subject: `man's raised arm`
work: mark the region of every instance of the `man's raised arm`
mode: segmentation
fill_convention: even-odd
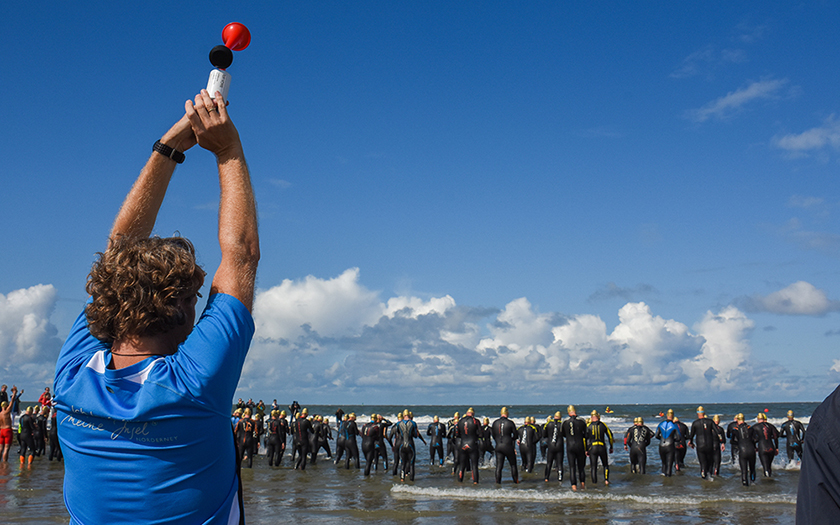
[[[176,164],[174,160],[158,152],[154,151],[129,192],[114,222],[109,239],[109,243],[118,236],[141,237],[149,237],[152,231]],[[185,115],[160,139],[160,143],[182,153],[197,143],[188,119]]]
[[[252,309],[256,271],[260,255],[255,199],[238,132],[228,116],[225,103],[219,92],[214,101],[204,89],[195,99],[195,103],[187,100],[186,113],[198,144],[216,155],[220,179],[219,241],[222,254],[221,263],[213,279],[210,293],[224,293],[236,297],[250,310]]]

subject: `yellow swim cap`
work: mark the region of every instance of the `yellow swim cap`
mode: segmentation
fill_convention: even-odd
[[[720,421],[720,415],[716,414],[712,418],[715,423],[719,423]]]
[[[508,408],[506,407],[502,407],[500,413],[501,415],[506,416],[508,415]]]
[[[572,414],[576,414],[576,409],[574,405],[569,405],[567,408],[567,413]]]
[[[793,410],[788,410],[787,415],[787,416],[791,418],[794,417],[794,413]]]
[[[280,413],[280,417],[285,417],[287,414],[285,410],[282,410]]]
[[[560,411],[556,411],[554,415],[554,419],[562,419],[562,415]]]
[[[757,419],[761,419],[765,420],[767,419],[765,414],[760,412],[757,416]]]
[[[598,414],[597,410],[592,410],[591,415],[593,417],[599,417],[599,412]]]
[[[743,413],[740,413],[736,415],[736,420],[740,421],[744,421],[745,419],[745,417]]]
[[[471,406],[470,409],[469,407],[466,413],[469,414],[474,414],[474,410]]]
[[[460,416],[459,412],[455,412],[453,417],[455,418],[459,418]]]
[[[702,406],[698,406],[696,412],[699,413],[705,414],[704,408]]]
[[[668,409],[666,414],[669,415],[673,416],[674,414],[674,413],[673,409]]]
[[[303,408],[301,412],[301,414],[306,415],[308,415],[308,408]]]

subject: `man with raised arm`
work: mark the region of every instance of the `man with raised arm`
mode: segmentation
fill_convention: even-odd
[[[254,331],[251,313],[259,251],[255,201],[240,139],[219,92],[213,100],[205,90],[185,104],[185,114],[155,145],[151,156],[127,196],[114,222],[106,249],[94,264],[85,287],[91,297],[71,330],[58,358],[54,387],[57,399],[59,434],[65,461],[64,498],[73,523],[193,523],[216,524],[240,523],[241,511],[236,455],[230,421],[231,402]],[[153,227],[177,163],[195,143],[216,155],[221,193],[218,222],[221,262],[213,278],[205,310],[195,325],[195,305],[206,273],[196,263],[194,246],[186,239],[152,237]]]

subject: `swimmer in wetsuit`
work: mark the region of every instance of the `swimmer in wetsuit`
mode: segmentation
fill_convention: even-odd
[[[587,427],[586,438],[587,454],[590,459],[590,476],[593,484],[597,482],[597,470],[599,458],[604,468],[604,481],[605,485],[609,485],[609,464],[607,450],[607,440],[609,443],[609,454],[613,453],[613,447],[614,441],[612,433],[608,427],[600,420],[600,414],[594,409],[591,414],[591,420]]]
[[[18,439],[21,448],[19,452],[21,467],[24,463],[24,457],[26,455],[28,447],[28,466],[32,464],[36,447],[34,438],[35,434],[35,422],[33,414],[33,406],[28,406],[24,414],[18,421],[19,426]]]
[[[237,446],[242,466],[246,466],[245,462],[247,459],[247,468],[252,468],[253,462],[254,436],[256,426],[254,421],[251,418],[251,410],[245,407],[242,417],[238,423],[236,428]]]
[[[544,476],[544,481],[549,482],[552,469],[556,468],[558,475],[558,481],[562,483],[564,475],[563,459],[564,453],[564,442],[562,432],[562,415],[558,410],[545,426],[543,430],[544,439],[546,443],[546,449],[544,455],[546,458],[546,464]]]
[[[326,452],[327,459],[332,459],[332,453],[330,449],[329,442],[331,440],[333,440],[332,431],[329,420],[329,418],[323,418],[318,442],[319,446],[319,450],[323,448]]]
[[[522,467],[525,472],[531,473],[533,470],[537,448],[537,444],[539,440],[536,426],[532,424],[530,416],[527,416],[523,425],[518,429],[519,437],[518,443],[522,463]]]
[[[336,435],[336,455],[334,463],[338,465],[343,455],[345,450],[344,446],[345,442],[345,427],[347,423],[348,415],[344,415],[338,422],[337,430]]]
[[[478,485],[479,479],[479,465],[480,445],[479,441],[483,436],[481,423],[474,416],[474,412],[473,408],[469,408],[464,417],[459,420],[455,428],[456,436],[460,441],[458,476],[458,481],[463,482],[464,474],[468,467],[471,471],[473,483]]]
[[[644,421],[642,417],[636,417],[634,420],[634,426],[630,427],[625,434],[624,439],[624,449],[629,451],[629,455],[631,466],[631,472],[636,473],[646,474],[646,464],[647,456],[646,449],[654,436],[654,432],[648,427],[644,425]]]
[[[484,464],[485,460],[485,453],[489,453],[492,459],[494,450],[492,439],[492,431],[489,418],[485,417],[482,424],[482,436],[480,439],[480,464]]]
[[[752,428],[755,432],[758,438],[757,445],[757,451],[763,470],[764,477],[772,477],[772,464],[774,457],[779,453],[779,433],[775,426],[767,422],[767,416],[763,413],[759,413],[757,417],[757,422]]]
[[[397,431],[400,437],[400,461],[402,464],[400,471],[400,479],[403,483],[407,474],[411,482],[415,480],[415,469],[416,451],[414,441],[415,438],[419,438],[425,445],[425,440],[420,434],[416,424],[412,419],[412,414],[406,409],[403,413],[403,419],[396,425]]]
[[[687,444],[687,440],[689,429],[687,425],[680,421],[678,417],[674,417],[673,422],[680,428],[680,434],[676,440],[675,449],[676,452],[675,457],[675,467],[677,471],[679,471],[685,468],[685,459],[688,447]]]
[[[286,446],[287,437],[290,431],[289,425],[286,419],[286,411],[284,410],[279,412],[275,427],[276,435],[276,441],[274,451],[274,457],[275,459],[274,466],[280,466],[281,462],[282,462]]]
[[[298,455],[295,465],[295,470],[305,470],[313,430],[311,422],[307,419],[308,409],[304,408],[300,413],[300,417],[296,418],[292,424],[293,442],[293,449]]]
[[[62,461],[63,456],[58,438],[58,432],[57,411],[53,407],[51,418],[51,425],[48,430],[49,440],[49,462],[54,458],[58,461]]]
[[[430,448],[430,464],[434,466],[435,460],[435,453],[440,457],[439,462],[440,466],[443,466],[445,458],[443,444],[443,440],[446,434],[446,428],[444,424],[440,423],[439,418],[436,414],[432,422],[428,427],[426,433],[430,438],[429,446]]]
[[[492,435],[495,442],[495,457],[496,463],[495,480],[497,484],[501,484],[502,472],[506,458],[511,468],[514,483],[519,483],[518,472],[515,450],[515,443],[518,438],[516,426],[512,421],[508,419],[508,411],[507,407],[502,407],[501,412],[501,417],[493,422],[492,427]]]
[[[794,452],[801,461],[803,449],[802,447],[805,437],[805,426],[799,421],[794,419],[794,412],[790,409],[787,413],[787,420],[782,425],[780,431],[780,437],[786,440],[786,449],[789,462],[794,460]]]
[[[726,428],[726,437],[728,437],[730,441],[731,464],[735,464],[737,460],[738,454],[738,436],[734,429],[738,426],[737,416],[735,416],[732,422],[730,422]]]
[[[714,451],[719,449],[720,444],[718,440],[718,434],[715,429],[716,426],[712,420],[706,418],[704,409],[701,405],[697,410],[698,419],[693,422],[688,435],[688,442],[691,447],[695,449],[701,472],[701,478],[704,479],[714,470]]]
[[[716,414],[713,416],[712,420],[714,424],[714,430],[718,437],[718,441],[719,445],[714,449],[713,456],[713,465],[712,472],[715,476],[719,475],[720,468],[722,460],[722,454],[725,449],[726,443],[726,434],[724,429],[720,425],[720,416]]]
[[[746,486],[755,481],[756,444],[758,441],[758,435],[745,421],[744,414],[740,413],[736,417],[737,424],[733,431],[737,434],[738,452],[742,484]]]
[[[457,473],[457,469],[459,464],[459,457],[458,455],[460,448],[458,440],[455,434],[455,427],[460,417],[459,412],[455,412],[452,420],[447,421],[447,458],[451,453],[453,456],[453,475]]]
[[[377,414],[377,421],[381,429],[381,435],[378,448],[379,455],[384,460],[384,469],[388,471],[389,465],[389,461],[388,450],[385,443],[391,444],[388,437],[388,428],[394,424],[380,414]]]
[[[344,428],[344,449],[347,454],[345,460],[345,469],[350,469],[351,458],[354,461],[356,470],[360,468],[360,460],[357,439],[359,432],[356,422],[356,417],[355,413],[349,414],[347,423]]]
[[[570,467],[570,479],[573,492],[577,491],[577,487],[579,482],[581,490],[585,488],[585,474],[586,444],[585,440],[586,432],[586,422],[577,418],[576,409],[573,405],[568,405],[567,410],[569,417],[562,424],[562,431],[566,444],[566,452],[568,463]]]
[[[662,475],[671,477],[676,457],[676,443],[680,436],[680,431],[678,426],[674,422],[674,413],[672,409],[669,409],[666,414],[666,420],[661,422],[658,426],[654,437],[660,440],[659,451],[662,467]]]
[[[369,476],[372,467],[374,463],[378,463],[379,455],[379,446],[382,430],[378,422],[376,414],[372,414],[370,422],[365,424],[361,429],[362,441],[362,452],[365,458],[366,464],[364,472],[364,476]]]

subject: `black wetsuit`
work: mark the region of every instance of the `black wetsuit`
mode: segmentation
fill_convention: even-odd
[[[539,440],[537,430],[535,426],[528,423],[519,428],[519,448],[523,470],[529,473],[533,471],[536,457],[537,445]]]
[[[655,433],[648,427],[644,425],[634,425],[629,428],[625,434],[624,441],[624,446],[629,448],[629,455],[631,466],[631,471],[634,473],[646,474],[647,449]]]
[[[325,450],[327,458],[332,459],[332,453],[329,445],[329,441],[333,439],[332,430],[328,423],[321,422],[320,431],[318,435],[318,450],[323,449]]]
[[[396,476],[399,470],[400,460],[400,452],[401,436],[398,430],[399,421],[397,425],[393,425],[389,433],[389,437],[391,444],[392,450],[394,457],[392,475]]]
[[[675,458],[675,464],[678,471],[685,468],[685,459],[687,452],[687,438],[689,431],[688,426],[681,421],[676,422],[680,430],[680,435],[677,440],[675,446],[676,457]]]
[[[801,461],[803,449],[802,446],[805,438],[805,429],[803,424],[797,420],[787,420],[782,425],[780,431],[780,437],[786,440],[786,449],[789,462],[794,459],[794,453],[798,456]]]
[[[440,459],[439,462],[442,467],[445,459],[443,444],[443,440],[446,433],[446,429],[445,425],[439,422],[433,422],[428,427],[426,432],[427,436],[430,436],[429,446],[430,454],[430,463],[435,464],[435,454],[437,453]]]
[[[322,424],[320,421],[314,420],[312,423],[312,432],[309,439],[310,464],[316,464],[317,456],[319,449],[319,442]]]
[[[779,437],[779,431],[771,424],[765,421],[754,424],[752,428],[755,432],[758,438],[757,445],[757,451],[763,470],[764,477],[772,477],[772,463],[774,458],[778,452],[779,447],[778,443]]]
[[[726,435],[725,430],[716,423],[714,425],[714,430],[718,437],[718,445],[714,448],[713,457],[713,465],[712,472],[715,476],[719,475],[720,468],[722,460],[722,452],[721,447],[726,445]]]
[[[57,417],[55,416],[56,412],[53,410],[53,416],[51,419],[51,425],[48,431],[49,439],[49,459],[51,462],[54,457],[59,461],[63,460],[63,455],[61,451],[60,444],[58,438],[58,428]]]
[[[345,468],[349,470],[351,459],[355,462],[355,468],[360,469],[360,460],[357,439],[359,432],[355,420],[349,420],[344,427],[344,448],[347,454],[345,460]]]
[[[390,444],[388,436],[388,428],[394,424],[388,420],[383,418],[378,423],[381,429],[381,436],[379,441],[378,452],[381,458],[383,458],[385,471],[389,469],[389,463],[388,448],[385,443]]]
[[[585,421],[577,418],[577,416],[571,416],[562,423],[562,431],[566,444],[566,453],[570,471],[570,478],[572,487],[585,482],[586,442],[585,444],[586,426]]]
[[[337,425],[337,429],[335,441],[336,448],[335,461],[336,466],[343,456],[345,439],[344,436],[344,427],[347,423],[345,421],[339,420]]]
[[[266,452],[269,462],[269,466],[280,466],[286,446],[286,436],[288,429],[285,420],[281,420],[273,417],[269,422],[266,448]]]
[[[548,421],[542,425],[536,425],[539,443],[539,447],[542,458],[547,461],[547,437],[546,428]]]
[[[754,430],[746,423],[741,423],[734,428],[733,432],[738,434],[737,442],[739,451],[738,452],[742,484],[746,486],[755,481],[756,445],[758,440],[758,436]]]
[[[453,474],[457,473],[457,469],[459,464],[459,457],[460,445],[458,439],[455,435],[455,428],[457,421],[453,419],[447,422],[447,456],[451,453],[453,456]]]
[[[545,473],[544,476],[545,481],[549,481],[552,469],[556,468],[558,475],[558,481],[562,483],[564,475],[564,442],[562,432],[562,422],[559,420],[553,420],[546,424],[543,431],[546,448],[544,455],[546,459]]]
[[[612,433],[606,425],[600,421],[594,421],[587,425],[586,442],[587,450],[590,460],[590,475],[592,483],[597,483],[597,471],[599,460],[602,464],[604,469],[604,478],[607,483],[609,482],[609,463],[607,449],[609,447],[609,453],[613,453],[613,445],[614,441]]]
[[[372,467],[375,462],[378,466],[380,440],[382,434],[382,430],[378,423],[374,422],[369,422],[363,426],[361,430],[362,438],[362,452],[365,458],[366,464],[364,472],[364,476],[369,476]]]
[[[502,472],[505,460],[506,458],[511,468],[514,483],[518,483],[518,471],[515,450],[515,443],[518,438],[518,434],[515,424],[506,417],[501,417],[492,423],[492,435],[495,442],[495,457],[496,463],[495,480],[497,484],[501,484]]]
[[[293,447],[297,454],[297,458],[295,465],[295,470],[305,470],[313,429],[311,422],[304,417],[300,417],[292,422]]]
[[[39,456],[42,454],[46,455],[47,422],[46,417],[39,413],[40,414],[35,415],[35,431],[33,436],[35,443],[35,455]]]
[[[253,464],[254,435],[256,426],[254,420],[243,418],[238,422],[236,431],[238,450],[242,466],[247,466],[247,468],[251,468]],[[247,458],[247,465],[243,462]]]
[[[414,442],[414,438],[419,438],[424,441],[420,435],[416,423],[413,421],[404,419],[396,425],[397,432],[400,438],[400,443],[399,447],[400,453],[400,461],[402,464],[400,471],[400,477],[403,482],[408,474],[410,480],[414,482],[415,474],[415,469],[416,451]]]
[[[714,469],[714,451],[719,449],[720,444],[718,440],[718,435],[715,429],[715,423],[709,418],[702,417],[693,422],[689,432],[688,440],[695,448],[698,461],[700,465],[701,474],[701,478],[705,479],[709,473],[712,473]]]
[[[494,450],[492,438],[492,430],[489,423],[482,425],[482,436],[479,441],[480,441],[480,462],[482,465],[485,461],[485,454],[489,453],[492,459]]]
[[[34,455],[36,448],[34,437],[35,433],[35,423],[34,418],[31,414],[25,413],[19,418],[19,430],[18,439],[20,446],[19,456],[23,457],[27,455],[27,448],[30,456]]]
[[[481,445],[479,441],[483,434],[481,423],[473,416],[467,415],[460,419],[456,427],[456,436],[460,441],[458,477],[459,482],[463,482],[464,473],[469,468],[471,471],[473,483],[476,484],[479,482],[479,460]]]
[[[662,468],[662,474],[666,476],[671,476],[675,462],[676,454],[676,443],[680,436],[679,426],[669,420],[661,422],[658,426],[654,437],[660,440],[659,451]]]
[[[726,428],[726,437],[729,438],[731,459],[730,460],[731,464],[735,464],[737,460],[738,454],[738,436],[735,430],[738,424],[736,420],[728,424]]]

